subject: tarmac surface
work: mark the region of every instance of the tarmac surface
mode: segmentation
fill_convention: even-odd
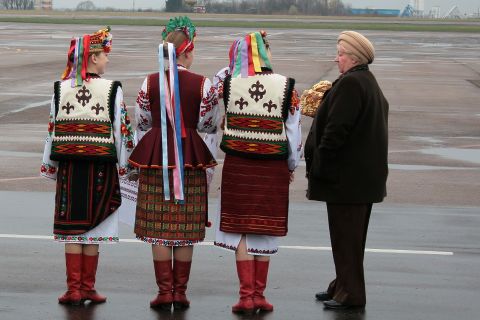
[[[477,319],[480,294],[480,147],[480,39],[475,34],[364,31],[376,46],[377,58],[371,68],[390,103],[390,170],[387,201],[374,207],[367,244],[365,263],[367,287],[367,306],[365,311],[333,312],[324,310],[321,303],[314,302],[314,293],[324,289],[334,275],[325,205],[305,200],[306,181],[304,163],[297,169],[295,182],[291,186],[290,234],[281,240],[282,249],[272,260],[267,296],[276,307],[274,314],[254,317],[263,319]],[[54,182],[38,177],[54,82],[65,68],[66,53],[71,35],[94,32],[100,26],[84,26],[0,23],[0,249],[0,319],[243,319],[231,314],[230,307],[236,302],[238,289],[233,254],[211,246],[213,232],[209,229],[205,244],[196,248],[189,290],[192,306],[189,311],[172,315],[151,311],[147,303],[155,294],[155,287],[150,247],[135,241],[131,226],[122,225],[120,236],[127,241],[117,245],[103,245],[96,288],[110,299],[105,305],[70,308],[57,305],[57,298],[65,289],[63,246],[50,240],[53,218]],[[336,51],[335,40],[340,30],[275,30],[269,32],[275,71],[296,78],[299,93],[321,79],[334,80],[339,74],[333,60]],[[156,70],[156,49],[162,30],[158,27],[113,26],[114,42],[106,77],[122,81],[127,105],[132,106],[145,75]],[[228,47],[234,39],[251,30],[220,28],[199,28],[194,71],[210,77],[227,64]],[[221,164],[210,195],[211,212],[216,212]],[[312,119],[303,118],[303,135],[307,134]]]

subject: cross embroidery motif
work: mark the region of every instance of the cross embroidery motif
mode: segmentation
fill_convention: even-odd
[[[277,105],[272,102],[272,101],[271,99],[268,103],[264,103],[263,106],[264,108],[268,108],[268,112],[271,113],[271,109],[277,109]]]
[[[243,108],[248,106],[248,102],[243,99],[243,97],[241,97],[240,100],[236,101],[235,104],[235,105],[239,105],[239,109],[242,110],[243,110]]]
[[[62,106],[62,110],[66,110],[66,113],[69,114],[71,109],[72,109],[73,111],[74,107],[72,104],[71,106],[69,102],[66,102],[68,103],[64,106]]]
[[[91,110],[95,110],[97,116],[100,112],[100,110],[104,111],[106,109],[103,107],[99,105],[101,104],[97,103],[96,106],[92,106],[91,109]]]
[[[84,86],[79,90],[76,95],[77,101],[82,104],[83,108],[89,102],[92,97],[92,95],[90,91]]]
[[[257,102],[261,99],[263,98],[267,91],[266,91],[264,86],[258,81],[256,83],[252,85],[248,92],[250,93],[251,98],[255,100],[255,102]]]

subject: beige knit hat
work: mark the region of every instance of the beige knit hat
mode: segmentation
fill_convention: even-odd
[[[374,61],[375,51],[373,45],[366,37],[359,33],[354,31],[343,31],[339,36],[337,42],[338,44],[343,46],[348,52],[354,55],[359,59],[361,64],[370,64]]]

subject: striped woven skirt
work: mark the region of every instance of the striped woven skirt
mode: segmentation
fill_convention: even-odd
[[[117,170],[115,163],[107,163],[84,161],[60,161],[58,171],[56,189],[55,205],[54,230],[54,235],[78,235],[83,234],[91,230],[107,219],[110,215],[116,211],[121,204],[121,199],[119,182]]]
[[[220,230],[227,233],[250,234],[277,236],[286,236],[288,229],[289,183],[289,172],[286,160],[274,160],[252,159],[243,158],[226,154],[222,173],[221,194],[221,207]]]
[[[204,240],[205,236],[205,227],[208,220],[208,200],[206,174],[204,170],[185,169],[184,192],[185,200],[183,204],[175,203],[173,195],[173,189],[172,170],[169,170],[170,190],[171,191],[170,200],[165,200],[163,185],[163,176],[162,169],[140,169],[135,226],[134,231],[138,239],[148,243],[167,246],[187,246]]]

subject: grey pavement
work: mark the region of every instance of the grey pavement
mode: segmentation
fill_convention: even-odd
[[[388,195],[385,203],[374,206],[365,259],[367,287],[367,306],[365,312],[333,312],[324,310],[321,304],[314,301],[314,293],[325,288],[334,275],[324,203],[305,201],[306,183],[304,161],[297,170],[295,182],[291,186],[290,232],[281,242],[282,247],[278,255],[273,258],[267,295],[276,308],[274,313],[256,319],[317,319],[422,320],[479,319],[480,277],[480,112],[480,38],[476,34],[367,31],[366,35],[376,44],[377,57],[372,69],[390,103],[390,137]],[[212,246],[213,232],[209,229],[205,245],[196,247],[189,292],[193,307],[185,313],[170,315],[155,313],[147,304],[156,292],[150,248],[143,243],[125,242],[115,245],[102,245],[97,288],[110,299],[105,305],[70,308],[57,305],[57,298],[65,289],[65,270],[62,245],[52,241],[54,182],[38,177],[48,118],[48,105],[52,92],[52,84],[60,75],[65,65],[65,55],[71,35],[96,31],[99,26],[91,26],[0,23],[0,320],[27,319],[242,319],[231,314],[230,309],[238,294],[234,257],[230,253]],[[335,40],[340,30],[276,30],[269,30],[276,71],[296,78],[299,92],[321,79],[333,80],[339,75],[332,61],[335,54]],[[156,47],[162,27],[113,26],[114,45],[106,77],[122,81],[130,113],[143,77],[156,69]],[[235,38],[251,30],[226,28],[200,28],[193,71],[210,76],[227,64],[228,47]],[[216,174],[211,193],[210,212],[216,212],[220,174]],[[131,226],[121,225],[121,236],[125,239],[134,239]],[[307,134],[312,119],[303,117],[303,131]]]
[[[375,205],[369,231],[365,261],[367,288],[367,306],[365,311],[334,312],[323,309],[322,305],[314,300],[314,293],[324,288],[335,274],[331,254],[325,247],[329,247],[328,229],[325,206],[317,202],[296,202],[291,204],[289,235],[282,239],[280,252],[272,259],[267,296],[275,306],[275,313],[254,319],[438,319],[477,319],[480,282],[480,255],[478,227],[480,223],[477,207],[439,207],[408,205]],[[149,244],[130,242],[113,245],[101,245],[101,255],[96,289],[108,296],[108,303],[99,306],[69,307],[58,305],[56,299],[65,289],[63,245],[46,238],[51,232],[54,193],[44,192],[0,192],[2,207],[0,224],[0,319],[188,319],[238,319],[230,311],[231,305],[236,302],[238,288],[234,258],[231,253],[208,244],[196,246],[188,295],[192,303],[190,310],[172,315],[153,311],[148,305],[156,290]],[[132,227],[121,224],[121,239],[133,239]],[[405,250],[405,253],[377,252],[373,249]],[[216,212],[216,198],[210,198],[210,212]],[[213,230],[209,229],[206,242],[214,240]],[[14,235],[37,236],[33,238],[14,238]]]

